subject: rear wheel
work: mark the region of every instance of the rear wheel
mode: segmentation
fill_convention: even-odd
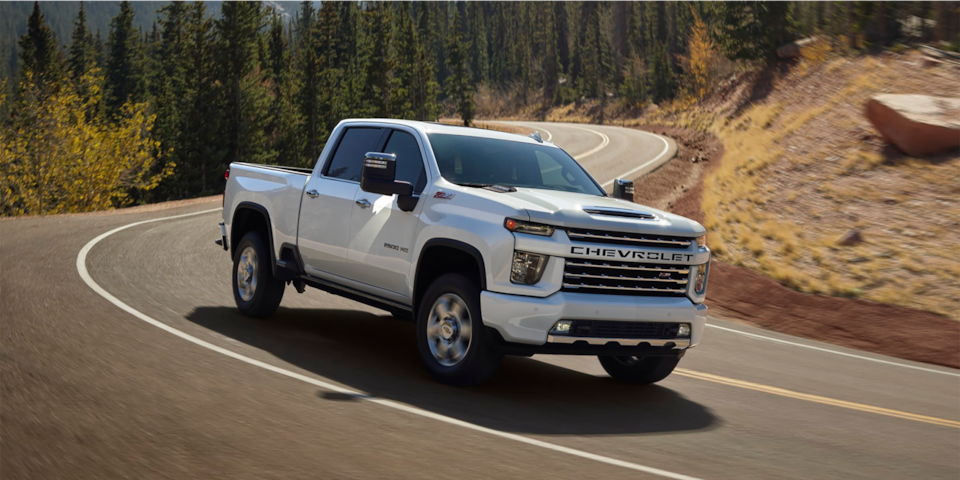
[[[602,356],[598,358],[602,366],[611,377],[624,382],[640,384],[650,384],[660,381],[670,375],[680,360],[680,356],[620,357]]]
[[[249,317],[264,318],[271,316],[278,308],[284,293],[284,282],[275,278],[273,274],[269,248],[267,243],[260,232],[252,231],[245,234],[239,243],[235,252],[234,263],[233,290],[236,304],[241,313]]]
[[[445,274],[436,279],[428,288],[422,299],[417,316],[417,336],[419,353],[425,366],[434,378],[443,383],[463,386],[481,384],[493,375],[502,361],[503,354],[494,349],[485,333],[480,313],[480,290],[476,283],[461,274]]]

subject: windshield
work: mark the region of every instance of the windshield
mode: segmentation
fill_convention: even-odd
[[[603,191],[573,158],[560,149],[555,147],[496,139],[446,134],[428,134],[442,176],[448,181],[465,186],[477,186],[498,185],[508,187],[520,187],[574,192],[600,196],[604,195]]]

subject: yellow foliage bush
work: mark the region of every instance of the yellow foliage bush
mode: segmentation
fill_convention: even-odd
[[[130,192],[151,190],[156,187],[162,178],[171,174],[174,166],[171,162],[158,168],[158,161],[161,155],[159,143],[148,137],[156,116],[148,114],[146,104],[125,104],[121,117],[110,121],[97,113],[102,97],[99,80],[94,69],[81,80],[81,88],[75,90],[65,79],[58,90],[45,92],[28,77],[22,81],[15,105],[6,105],[7,98],[0,98],[0,103],[15,112],[14,119],[0,130],[0,212],[4,215],[26,215],[82,212],[114,208],[130,204]]]

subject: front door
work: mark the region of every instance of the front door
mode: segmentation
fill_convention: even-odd
[[[331,158],[308,182],[301,200],[298,240],[298,244],[306,272],[311,275],[329,278],[330,274],[342,277],[351,277],[349,270],[348,250],[350,235],[349,226],[356,207],[355,201],[359,188],[360,174],[365,154],[378,148],[385,133],[383,128],[354,127],[345,129],[339,139]]]
[[[355,280],[376,288],[373,292],[398,301],[409,301],[414,287],[410,276],[414,243],[419,229],[419,213],[422,209],[423,200],[419,201],[414,211],[406,212],[399,209],[396,195],[379,195],[358,189],[356,193],[354,212],[352,216],[350,230],[349,256],[352,263],[351,274]],[[392,129],[382,152],[396,154],[396,180],[408,182],[414,186],[415,195],[419,195],[425,187],[427,180],[420,143],[413,131]]]

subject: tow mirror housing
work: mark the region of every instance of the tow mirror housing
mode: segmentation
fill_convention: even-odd
[[[409,182],[396,180],[396,155],[388,153],[368,152],[365,157],[361,175],[361,189],[366,192],[384,195],[397,195],[398,207],[404,211],[411,211],[416,205],[418,199],[413,196],[414,188]]]
[[[413,186],[408,182],[395,180],[396,172],[396,155],[387,153],[368,152],[365,156],[361,177],[361,189],[367,192],[385,195],[392,195],[409,196],[413,194]]]
[[[624,179],[616,179],[613,184],[613,197],[628,200],[632,202],[634,199],[634,185],[632,181]]]

